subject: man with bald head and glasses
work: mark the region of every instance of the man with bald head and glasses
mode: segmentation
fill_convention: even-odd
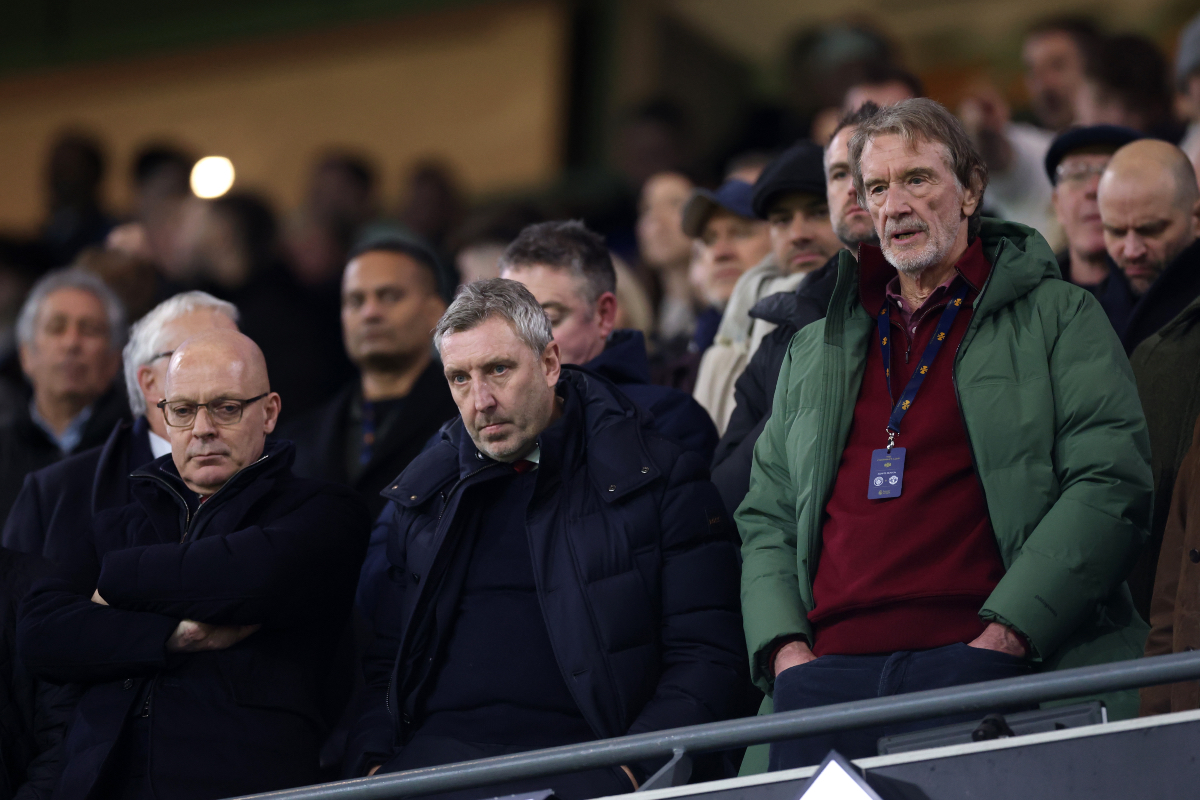
[[[270,791],[320,781],[318,752],[341,708],[325,687],[340,634],[347,620],[371,521],[361,500],[348,488],[292,475],[292,443],[265,439],[274,429],[283,401],[270,388],[264,356],[254,342],[234,330],[209,330],[176,346],[166,369],[164,395],[157,408],[172,450],[130,475],[133,503],[98,513],[88,535],[90,547],[80,547],[58,577],[40,584],[24,604],[18,627],[18,645],[29,668],[45,679],[84,685],[65,746],[63,774],[55,797],[172,798],[203,800]]]

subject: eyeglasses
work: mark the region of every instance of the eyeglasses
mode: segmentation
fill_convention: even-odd
[[[269,392],[243,400],[222,398],[199,404],[185,401],[173,401],[161,400],[157,405],[163,412],[167,426],[181,428],[189,428],[194,425],[200,409],[206,408],[213,424],[222,425],[233,425],[240,422],[246,406],[268,396]]]
[[[1082,184],[1094,176],[1101,176],[1107,167],[1107,164],[1095,164],[1077,163],[1075,164],[1060,164],[1056,169],[1056,174],[1059,182]]]

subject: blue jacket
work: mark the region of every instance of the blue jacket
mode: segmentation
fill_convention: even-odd
[[[652,384],[644,337],[639,330],[616,330],[610,335],[606,350],[583,366],[609,380],[636,404],[651,415],[650,428],[674,440],[685,448],[700,455],[706,464],[711,463],[719,438],[714,423],[706,411],[691,395],[674,388]]]
[[[611,383],[580,368],[565,366],[556,391],[565,399],[565,437],[558,449],[542,449],[536,492],[525,517],[541,607],[559,667],[578,708],[598,739],[720,720],[737,715],[747,674],[739,607],[736,538],[701,458],[650,430],[643,413]],[[421,723],[422,702],[437,669],[434,657],[454,618],[428,609],[443,609],[442,578],[461,520],[470,514],[463,491],[502,466],[481,455],[458,419],[443,428],[440,442],[419,456],[383,494],[390,500],[371,538],[385,542],[386,568],[366,564],[359,592],[378,635],[364,663],[367,688],[347,749],[347,774],[362,774],[368,764],[388,760]]]
[[[339,636],[348,619],[354,586],[370,523],[362,501],[349,489],[291,475],[292,445],[271,443],[260,460],[242,470],[197,510],[167,455],[132,474],[134,503],[97,514],[86,544],[59,577],[40,582],[22,605],[17,634],[19,653],[32,671],[49,680],[85,684],[68,734],[63,773],[55,797],[63,800],[90,797],[132,713],[147,707],[151,713],[150,778],[157,796],[183,800],[204,800],[280,789],[319,781],[318,750],[339,710],[324,691]],[[226,651],[168,655],[164,645],[181,618],[222,625],[262,624],[262,628]],[[109,606],[90,602],[96,588]]]

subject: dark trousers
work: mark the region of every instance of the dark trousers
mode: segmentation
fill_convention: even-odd
[[[960,643],[925,651],[900,651],[890,655],[848,656],[831,655],[785,670],[777,676],[773,696],[775,712],[783,712],[1024,675],[1032,670],[1025,659]],[[987,714],[982,711],[899,724],[856,729],[771,744],[769,767],[771,771],[819,764],[832,749],[851,759],[877,755],[877,742],[880,737],[980,719]]]
[[[469,790],[458,790],[430,795],[422,795],[420,800],[479,800],[552,788],[559,800],[585,800],[633,791],[632,783],[620,767],[608,767],[546,777],[512,781]],[[377,774],[390,773],[528,751],[535,748],[492,744],[471,743],[440,736],[424,735],[418,733],[398,754],[380,768]]]

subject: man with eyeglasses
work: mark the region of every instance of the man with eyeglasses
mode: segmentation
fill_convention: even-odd
[[[1056,255],[1063,278],[1092,292],[1098,299],[1103,298],[1111,275],[1117,272],[1106,250],[1097,198],[1100,177],[1112,156],[1121,146],[1144,137],[1139,131],[1115,125],[1096,125],[1069,129],[1054,138],[1045,158],[1045,169],[1053,187],[1052,200],[1056,216],[1066,238],[1066,248]]]
[[[168,362],[175,347],[193,335],[211,329],[237,330],[238,310],[234,305],[197,290],[176,295],[158,305],[132,326],[123,353],[125,387],[133,422],[121,419],[101,446],[95,446],[27,476],[6,522],[0,540],[6,548],[42,555],[54,562],[62,560],[77,544],[81,533],[87,530],[96,512],[129,504],[132,500],[128,475],[135,469],[171,451],[164,416],[151,408],[163,397]]]
[[[348,616],[371,521],[362,502],[351,489],[292,475],[293,446],[288,442],[265,443],[282,408],[279,395],[271,391],[262,352],[249,338],[232,330],[209,330],[175,347],[158,407],[172,450],[130,475],[133,503],[98,514],[87,536],[90,547],[78,547],[57,578],[39,584],[23,606],[16,639],[28,668],[46,680],[81,684],[82,694],[66,739],[57,798],[170,798],[206,800],[282,789],[321,781],[318,752],[341,708],[322,687],[331,670],[338,639]]]

